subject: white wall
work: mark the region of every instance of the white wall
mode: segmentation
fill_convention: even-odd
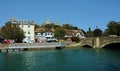
[[[27,42],[28,43],[32,41],[35,42],[34,37],[34,25],[30,24],[21,24],[20,27],[21,28],[23,29],[25,36],[25,40],[24,38],[23,42]],[[31,34],[28,33],[29,31],[30,33]],[[31,27],[28,27],[29,26]],[[29,38],[29,39],[28,40],[28,38]]]

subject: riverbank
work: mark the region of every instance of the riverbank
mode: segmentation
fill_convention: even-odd
[[[53,42],[55,43],[32,43],[34,44],[26,43],[20,43],[6,44],[0,44],[0,50],[1,52],[5,52],[14,51],[12,52],[17,51],[22,51],[35,50],[50,50],[57,49],[61,49],[65,47],[65,43],[61,42],[55,42],[57,43]]]
[[[32,44],[24,43],[15,43],[13,44],[8,44],[10,45],[6,44],[0,44],[1,48],[0,46],[0,51],[6,51],[4,52],[14,51],[12,52],[17,51],[28,51],[31,50],[29,51],[34,50],[53,50],[67,48],[71,48],[80,47],[79,43],[63,44],[64,43],[36,43]]]

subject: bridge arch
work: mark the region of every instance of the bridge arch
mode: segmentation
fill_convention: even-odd
[[[80,46],[88,48],[93,48],[91,44],[83,44]]]
[[[112,42],[108,42],[101,45],[100,48],[120,48],[120,41],[110,41]]]
[[[94,48],[92,46],[88,45],[84,45],[81,47],[90,48]]]

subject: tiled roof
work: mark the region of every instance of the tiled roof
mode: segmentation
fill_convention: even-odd
[[[20,20],[10,19],[10,21],[9,22],[13,24],[21,24],[26,25],[31,24],[29,25],[34,25],[36,23],[32,20]]]

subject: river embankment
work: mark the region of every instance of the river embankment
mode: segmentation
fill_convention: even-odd
[[[80,47],[80,44],[78,43],[69,43],[71,44],[66,44],[65,47],[68,48]]]
[[[80,47],[79,43],[72,43],[68,44],[59,42],[55,43],[56,42],[52,42],[50,43],[31,43],[33,44],[29,43],[19,43],[5,44],[0,44],[0,51],[4,51],[3,50],[7,52],[10,51],[25,51],[28,50],[26,51],[31,50],[51,50],[58,49],[67,48],[71,48]]]
[[[0,50],[7,50],[5,51],[14,50],[12,51],[17,50],[45,50],[56,49],[60,49],[65,47],[65,43],[61,42],[54,42],[50,43],[19,43],[5,44],[0,44]]]

